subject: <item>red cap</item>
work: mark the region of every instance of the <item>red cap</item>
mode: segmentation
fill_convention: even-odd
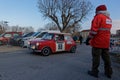
[[[100,5],[96,8],[96,12],[99,11],[106,11],[107,9],[108,8],[104,5]]]

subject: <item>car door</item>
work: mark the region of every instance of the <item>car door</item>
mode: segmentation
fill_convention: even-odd
[[[57,35],[55,36],[56,40],[55,39],[56,43],[56,52],[63,51],[65,51],[65,44],[64,39],[64,35]]]
[[[65,47],[66,51],[69,51],[70,49],[73,45],[73,38],[72,40],[71,36],[67,35],[65,35],[65,41],[66,49]]]

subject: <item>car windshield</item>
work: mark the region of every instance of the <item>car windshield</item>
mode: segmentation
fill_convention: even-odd
[[[35,32],[32,32],[28,33],[22,36],[24,37],[28,37],[32,36]]]
[[[54,34],[46,33],[42,38],[42,39],[47,40],[52,40],[54,36]]]
[[[0,35],[0,37],[1,37],[6,33],[4,33]]]
[[[32,36],[34,37],[38,35],[40,32],[35,32]]]
[[[42,32],[36,36],[38,37],[36,38],[42,38],[44,35],[45,34],[48,32]]]

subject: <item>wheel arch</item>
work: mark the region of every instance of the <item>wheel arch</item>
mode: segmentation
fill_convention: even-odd
[[[53,50],[48,46],[46,46],[42,48],[41,51],[45,48],[49,48],[52,54]]]
[[[76,51],[77,46],[75,44],[73,47],[72,45],[69,51],[72,53],[75,53]],[[74,46],[75,48],[75,52],[73,52],[71,51]]]

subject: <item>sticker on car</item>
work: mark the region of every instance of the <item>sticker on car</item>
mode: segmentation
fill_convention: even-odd
[[[56,42],[56,51],[64,51],[65,49],[65,43],[63,42]]]

